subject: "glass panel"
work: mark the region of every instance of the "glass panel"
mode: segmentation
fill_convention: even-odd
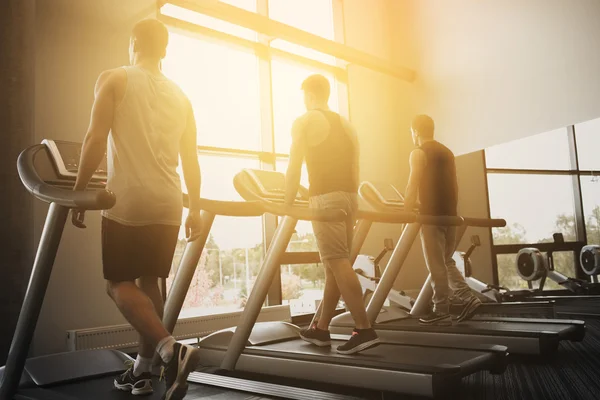
[[[560,252],[553,252],[554,262],[554,270],[568,277],[572,278],[576,278],[577,274],[575,269],[574,254],[572,251],[564,251]],[[553,281],[547,279],[545,284],[543,288],[549,290],[566,289],[564,287]],[[547,257],[547,253],[543,253],[544,256]],[[579,254],[576,256],[579,257]]]
[[[286,63],[276,60],[272,60],[272,70],[273,114],[274,120],[275,142],[275,151],[278,153],[289,154],[291,143],[291,130],[294,120],[303,115],[306,111],[301,86],[303,81],[309,76],[315,73],[321,73],[329,79],[331,86],[331,93],[329,106],[332,111],[339,112],[339,107],[337,93],[337,84],[333,75],[294,64]]]
[[[530,169],[567,170],[571,169],[569,150],[568,137],[566,128],[560,129],[532,136],[491,147],[485,150],[487,168]]]
[[[574,241],[576,233],[575,224],[575,215],[573,201],[573,184],[572,177],[567,175],[535,175],[531,174],[521,175],[488,173],[488,181],[489,199],[492,218],[504,218],[507,222],[506,228],[493,228],[494,244],[505,244],[551,242],[553,233],[562,232],[566,241]]]
[[[324,282],[325,276],[323,264],[303,264],[299,265],[281,265],[282,295],[282,304],[290,306],[291,315],[314,313],[323,296]]]
[[[164,73],[181,86],[189,97],[194,109],[198,132],[198,145],[249,150],[261,150],[261,122],[258,61],[255,55],[224,46],[192,38],[172,32],[167,56],[163,63]]]
[[[296,228],[296,233],[294,233],[286,251],[293,252],[297,252],[318,251],[312,228],[311,222],[307,221],[298,221]],[[282,160],[281,159],[276,161],[276,171],[285,173],[290,160]],[[307,188],[309,187],[308,178],[308,174],[304,163],[302,169],[301,185]]]
[[[513,290],[529,288],[527,282],[520,277],[517,272],[516,261],[517,254],[499,254],[497,257],[499,284],[502,286]],[[555,270],[569,277],[576,277],[574,258],[573,252],[567,251],[565,252],[554,252],[554,266]],[[561,285],[547,278],[544,285],[544,290],[559,290],[564,289]],[[534,281],[532,286],[539,289],[539,281]],[[547,257],[547,253],[544,252],[542,256]]]
[[[582,176],[580,177],[583,202],[587,240],[588,244],[600,244],[600,177]]]
[[[334,34],[333,11],[331,0],[269,0],[269,17],[273,19],[325,38],[330,40],[334,40]]]
[[[579,169],[584,170],[600,170],[600,157],[598,157],[598,152],[600,148],[600,119],[596,119],[573,126],[575,130],[578,155]]]
[[[518,275],[516,267],[516,254],[497,254],[498,277],[500,286],[502,286],[512,290],[521,289],[527,289],[528,287],[527,282]]]
[[[160,10],[161,14],[188,22],[211,29],[253,41],[257,41],[257,34],[255,31],[215,18],[184,8],[176,6],[172,4],[164,4]],[[224,2],[249,11],[256,12],[256,0],[228,0]]]
[[[262,264],[264,253],[262,238],[262,219],[255,217],[249,218],[216,216],[207,244],[194,275],[193,281],[185,301],[182,316],[193,316],[234,311],[244,306],[248,290],[252,288],[254,280]],[[200,154],[199,159],[202,171],[208,171],[202,175],[202,196],[210,199],[227,200],[242,200],[232,184],[233,176],[244,168],[259,168],[259,161],[255,159],[224,157]],[[171,285],[180,261],[185,245],[185,232],[182,226],[171,273],[167,282],[167,288]],[[187,210],[184,209],[183,222],[187,216]],[[182,186],[185,192],[185,182]]]

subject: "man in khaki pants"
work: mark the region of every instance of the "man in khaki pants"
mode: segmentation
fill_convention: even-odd
[[[305,157],[309,178],[309,200],[311,208],[344,210],[348,216],[346,221],[331,223],[313,222],[313,229],[326,273],[326,278],[321,317],[316,325],[304,330],[301,334],[302,339],[318,346],[330,346],[331,342],[329,325],[341,294],[356,324],[352,335],[348,342],[338,347],[337,352],[343,354],[353,354],[373,347],[379,344],[379,338],[369,323],[362,297],[362,289],[350,261],[350,251],[358,199],[359,168],[359,147],[356,133],[350,122],[328,108],[330,89],[329,81],[323,75],[312,75],[305,80],[302,85],[307,112],[295,121],[292,130],[293,141],[290,153],[290,161],[286,176],[286,204],[293,204],[300,182],[302,164]]]
[[[434,122],[428,115],[418,115],[412,122],[411,130],[414,144],[419,148],[412,151],[410,157],[410,175],[408,185],[406,189],[405,208],[410,211],[414,210],[418,196],[420,203],[420,213],[424,215],[443,216],[457,216],[458,188],[454,153],[444,145],[434,140]],[[454,290],[455,297],[463,304],[463,310],[458,319],[458,323],[471,317],[482,302],[471,291],[464,278],[457,268],[452,256],[455,248],[456,234],[456,227],[445,226],[422,225],[421,230],[421,240],[426,263],[431,275],[434,308],[430,314],[420,319],[420,323],[431,325],[452,325],[452,320],[449,311],[449,302],[450,287]]]

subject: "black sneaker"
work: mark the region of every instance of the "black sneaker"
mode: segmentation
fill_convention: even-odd
[[[349,354],[354,354],[377,346],[380,344],[380,340],[377,335],[374,329],[370,328],[371,329],[363,329],[359,330],[355,329],[354,330],[350,339],[344,344],[337,347],[337,353],[348,355]]]
[[[428,325],[447,326],[452,325],[452,318],[450,314],[436,311],[434,311],[423,317],[419,319],[419,323],[424,325]]]
[[[133,373],[133,362],[128,362],[128,369],[114,380],[114,387],[120,390],[130,392],[134,395],[147,395],[153,393],[152,380],[152,376],[150,372],[145,372],[136,377]]]
[[[475,314],[477,309],[482,303],[480,299],[475,296],[468,299],[463,307],[462,311],[458,317],[456,322],[461,322],[468,319],[472,318]]]
[[[163,366],[163,370],[161,374],[161,379],[164,378],[166,383],[166,391],[162,399],[165,400],[180,400],[184,398],[187,393],[188,387],[187,379],[189,374],[196,369],[200,361],[199,356],[199,350],[191,346],[176,343],[174,346],[174,354],[171,360]]]
[[[311,327],[300,332],[300,337],[305,341],[313,344],[320,347],[326,347],[331,345],[331,341],[330,332],[317,328],[316,325],[311,326]]]

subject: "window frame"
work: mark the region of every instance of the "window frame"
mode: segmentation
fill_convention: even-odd
[[[485,150],[481,150],[485,173],[485,181],[488,210],[488,215],[491,215],[491,207],[489,193],[489,174],[547,175],[567,175],[572,177],[573,198],[576,232],[576,239],[563,244],[545,243],[505,244],[500,245],[494,244],[492,228],[489,228],[489,235],[491,246],[491,258],[494,284],[499,285],[499,277],[497,255],[506,254],[516,254],[521,248],[534,247],[543,252],[553,249],[555,251],[574,251],[574,266],[577,273],[576,278],[592,282],[591,278],[582,271],[579,259],[579,252],[587,241],[586,226],[580,176],[598,175],[600,171],[579,170],[579,164],[577,144],[574,124],[567,127],[568,142],[569,146],[568,150],[572,168],[568,170],[546,169],[525,169],[503,168],[487,168]]]

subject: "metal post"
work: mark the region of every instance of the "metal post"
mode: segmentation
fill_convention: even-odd
[[[69,209],[52,203],[49,208],[31,273],[29,282],[9,352],[0,391],[0,399],[11,399],[17,390],[22,375],[29,349],[39,317],[59,246],[66,221],[69,214]]]
[[[249,291],[250,289],[250,274],[249,269],[248,252],[248,248],[246,248],[245,251],[245,259],[246,277],[246,290]]]
[[[371,324],[374,324],[389,294],[409,252],[415,239],[419,232],[421,225],[418,223],[411,223],[406,226],[401,235],[400,239],[391,256],[383,273],[379,283],[376,288],[367,307],[367,315]]]
[[[372,225],[372,221],[362,219],[359,220],[354,229],[353,234],[352,249],[351,247],[350,260],[353,265],[364,243]],[[321,300],[314,315],[310,325],[316,324],[321,315],[322,311],[322,306],[323,302]],[[336,303],[340,301],[341,295]]]
[[[202,229],[199,237],[186,245],[173,282],[169,291],[164,308],[163,321],[163,325],[168,332],[173,333],[176,323],[178,319],[195,272],[202,253],[208,239],[215,215],[202,209],[200,215],[202,223]],[[154,365],[158,365],[161,361],[158,353],[155,353],[153,360]]]
[[[268,250],[263,264],[252,290],[250,291],[246,305],[240,317],[237,327],[228,347],[220,368],[226,370],[233,370],[238,360],[246,345],[266,298],[273,279],[280,270],[280,257],[284,253],[293,233],[297,221],[289,216],[285,216],[276,230],[271,244]]]
[[[413,316],[421,316],[426,314],[430,306],[433,295],[433,289],[431,283],[431,275],[429,274],[411,310],[410,315]]]

